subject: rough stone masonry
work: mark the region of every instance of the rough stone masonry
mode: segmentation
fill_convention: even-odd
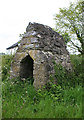
[[[70,63],[70,59],[68,51],[66,49],[66,45],[65,47],[64,41],[61,35],[58,33],[52,30],[52,28],[41,24],[35,23],[29,23],[29,24],[26,29],[26,33],[23,36],[20,42],[17,50],[13,59],[11,66],[11,78],[18,77],[18,76],[22,78],[22,79],[26,78],[25,79],[29,77],[33,77],[34,79],[34,80],[33,84],[35,88],[40,88],[44,85],[49,81],[49,77],[50,75],[54,75],[54,70],[53,59],[57,64],[62,63],[60,64],[68,70],[71,70],[72,68]]]

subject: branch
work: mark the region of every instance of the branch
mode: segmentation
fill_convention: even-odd
[[[78,47],[78,46],[74,44],[75,43],[71,41],[71,42],[73,45],[74,46],[77,48],[80,53],[82,53],[82,49],[81,51],[80,47]]]
[[[83,44],[82,38],[79,33],[79,29],[78,31],[75,25],[72,25],[77,36],[77,37],[81,44]]]
[[[75,32],[78,39],[83,46],[83,41],[81,36],[79,32],[79,29],[78,31],[73,21],[69,19],[68,18],[67,16],[67,18],[73,28]]]

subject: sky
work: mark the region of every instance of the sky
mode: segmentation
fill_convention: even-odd
[[[55,20],[53,19],[55,14],[59,13],[59,8],[68,7],[70,3],[70,2],[74,2],[77,0],[0,0],[0,53],[2,52],[6,53],[7,52],[6,48],[19,41],[20,39],[19,35],[24,33],[29,22],[36,22],[42,24],[47,25],[53,28],[55,28]]]

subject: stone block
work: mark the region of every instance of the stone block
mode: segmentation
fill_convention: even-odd
[[[29,45],[25,45],[22,47],[26,49],[33,48],[34,48],[34,44],[30,44]]]

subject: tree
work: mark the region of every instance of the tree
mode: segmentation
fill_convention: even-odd
[[[56,14],[54,19],[56,22],[56,28],[55,28],[57,32],[58,32],[62,35],[65,40],[66,43],[70,42],[68,43],[70,43],[70,47],[75,47],[78,51],[79,53],[80,51],[81,55],[84,55],[84,40],[83,36],[84,37],[83,31],[84,25],[83,20],[84,8],[83,10],[84,6],[84,1],[80,0],[78,0],[78,1],[74,3],[70,3],[70,6],[67,8],[60,8],[59,14]]]

